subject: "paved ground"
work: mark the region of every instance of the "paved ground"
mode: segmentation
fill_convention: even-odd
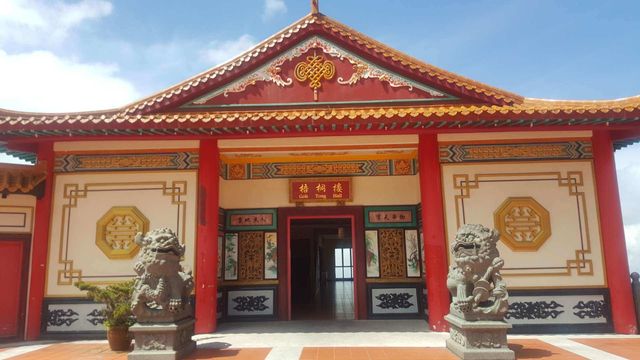
[[[418,359],[457,359],[444,348],[448,334],[428,332],[424,321],[410,320],[388,321],[326,321],[239,323],[223,324],[215,334],[197,335],[198,349],[189,359],[282,360],[294,359],[310,360],[343,359],[347,360]],[[516,353],[518,359],[595,359],[599,360],[616,359],[640,359],[640,336],[590,335],[571,335],[567,336],[509,336],[509,345]],[[106,341],[76,341],[0,345],[0,359],[62,359],[66,360],[81,359],[126,359],[126,353],[110,352]]]

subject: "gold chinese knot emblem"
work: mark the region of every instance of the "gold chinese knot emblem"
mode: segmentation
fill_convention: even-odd
[[[135,241],[135,236],[138,232],[147,233],[150,221],[135,207],[113,207],[97,221],[96,244],[105,255],[111,259],[125,259],[132,258],[138,252],[139,248]]]
[[[546,240],[550,237],[551,233],[549,212],[540,204],[534,199],[530,197],[511,197],[506,199],[494,214],[494,218],[495,226],[499,231],[501,235],[501,240],[514,251],[535,251],[541,247]]]
[[[294,73],[295,79],[301,82],[309,81],[309,86],[314,90],[314,101],[318,100],[317,90],[322,86],[321,80],[325,79],[328,80],[332,79],[335,74],[335,67],[333,63],[322,56],[317,55],[316,55],[315,51],[313,56],[308,56],[305,61],[300,62],[295,66]]]

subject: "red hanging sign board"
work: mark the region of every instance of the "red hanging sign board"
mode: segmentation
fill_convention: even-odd
[[[325,179],[290,179],[290,202],[312,202],[335,201],[353,201],[352,183],[350,178],[329,178]]]

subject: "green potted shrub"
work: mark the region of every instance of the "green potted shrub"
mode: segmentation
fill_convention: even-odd
[[[102,314],[105,318],[103,325],[107,328],[107,336],[110,348],[114,351],[126,351],[130,349],[132,339],[129,333],[129,327],[133,325],[135,321],[132,316],[130,306],[134,280],[117,283],[109,285],[105,287],[101,287],[83,282],[78,282],[76,285],[79,289],[87,292],[87,296],[94,301],[105,304]]]

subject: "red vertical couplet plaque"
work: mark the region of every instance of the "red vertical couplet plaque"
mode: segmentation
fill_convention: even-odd
[[[338,179],[290,179],[290,202],[311,202],[334,201],[353,201],[353,197],[351,178],[342,178]]]
[[[195,329],[196,334],[215,332],[216,328],[217,288],[218,251],[217,242],[219,215],[219,152],[216,140],[201,140],[200,145],[198,179],[199,187],[198,222],[196,246],[196,279],[195,298],[196,302],[195,313],[196,320]]]

